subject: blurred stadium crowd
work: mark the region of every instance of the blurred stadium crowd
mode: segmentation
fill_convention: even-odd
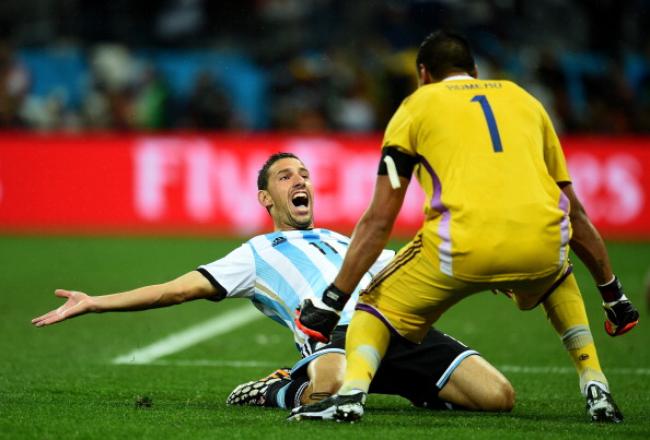
[[[45,130],[155,130],[178,129],[280,130],[302,132],[336,130],[358,132],[381,130],[401,100],[415,87],[414,53],[420,40],[433,29],[443,27],[461,30],[470,38],[477,54],[480,76],[516,80],[544,102],[561,133],[650,133],[650,14],[650,0],[534,0],[248,0],[226,1],[192,0],[111,0],[106,2],[77,0],[3,0],[0,4],[0,127]]]

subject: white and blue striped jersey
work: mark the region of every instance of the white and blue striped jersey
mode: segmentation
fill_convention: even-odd
[[[294,322],[296,310],[305,298],[320,297],[322,293],[338,274],[349,245],[350,238],[327,229],[303,230],[279,231],[254,237],[222,258],[211,263],[200,266],[199,270],[213,282],[217,282],[225,291],[227,298],[232,297],[249,298],[262,313],[290,329],[302,356],[310,355],[313,348],[308,342],[308,337],[297,328]],[[381,270],[395,254],[393,250],[384,250],[373,266],[364,276],[341,314],[340,325],[345,325],[349,323],[357,301],[359,291],[367,286],[373,276]]]

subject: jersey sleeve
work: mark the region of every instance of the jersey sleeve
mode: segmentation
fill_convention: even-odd
[[[199,266],[197,270],[207,278],[220,294],[215,297],[214,300],[221,300],[227,297],[249,297],[253,295],[256,275],[254,256],[250,247],[248,244],[243,244],[224,257],[211,263]]]
[[[416,151],[413,133],[413,118],[406,104],[408,97],[400,106],[394,114],[389,122],[385,131],[382,147],[395,147],[413,156],[417,155]]]
[[[542,107],[543,128],[544,144],[544,160],[549,173],[557,183],[564,182],[571,182],[571,180],[561,146],[560,142],[550,119],[547,113]]]
[[[391,261],[395,254],[395,251],[387,249],[384,249],[379,256],[375,262],[367,272],[373,277],[378,273]]]

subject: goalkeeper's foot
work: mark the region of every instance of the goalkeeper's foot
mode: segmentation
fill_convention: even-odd
[[[593,422],[621,423],[623,420],[623,416],[609,392],[605,391],[602,387],[595,383],[592,383],[587,386],[586,393],[586,409]]]
[[[281,368],[261,379],[254,381],[247,382],[236,387],[229,395],[226,402],[229,405],[240,405],[263,406],[267,406],[268,399],[267,398],[269,390],[275,386],[279,386],[287,383],[286,381],[290,380],[290,369],[286,368]]]
[[[312,420],[331,420],[342,421],[351,423],[361,419],[364,413],[364,407],[366,399],[366,393],[361,391],[350,395],[334,395],[319,402],[294,408],[288,418],[289,421]]]
[[[626,333],[636,326],[638,324],[639,314],[637,310],[631,302],[625,298],[616,301],[603,303],[603,308],[607,318],[604,324],[605,326],[605,331],[611,336],[618,336]]]

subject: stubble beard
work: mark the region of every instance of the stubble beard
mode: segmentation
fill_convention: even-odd
[[[311,215],[303,221],[296,218],[290,214],[288,216],[288,220],[287,224],[296,229],[301,230],[307,229],[311,228],[312,224],[313,215]]]

